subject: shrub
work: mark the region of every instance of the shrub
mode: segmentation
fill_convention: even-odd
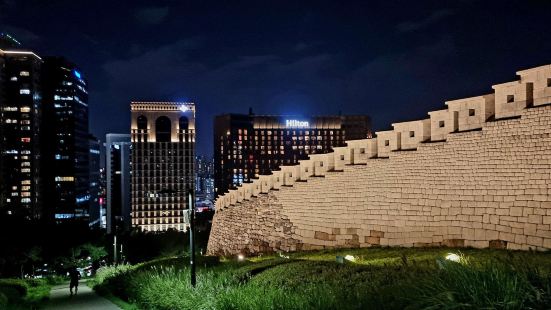
[[[27,282],[23,280],[19,279],[0,279],[0,290],[5,292],[6,291],[15,292],[20,298],[24,297],[27,293],[29,286]]]
[[[98,269],[95,277],[92,281],[92,284],[95,285],[101,284],[105,281],[109,279],[113,279],[122,274],[127,273],[135,268],[135,267],[128,264],[121,264],[119,265],[109,266],[105,266]]]
[[[50,291],[50,287],[45,279],[0,279],[0,305],[4,302],[12,308],[22,309],[33,308],[40,302],[48,298]],[[1,305],[0,309],[4,309]]]
[[[6,295],[1,292],[0,293],[0,309],[6,309],[8,304],[8,299]]]

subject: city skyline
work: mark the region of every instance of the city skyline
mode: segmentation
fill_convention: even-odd
[[[40,55],[63,54],[80,65],[90,81],[90,108],[91,130],[96,137],[104,137],[107,132],[127,132],[130,117],[127,102],[134,100],[192,101],[197,103],[198,154],[212,156],[213,116],[222,113],[239,113],[251,107],[259,114],[350,114],[372,115],[374,131],[388,129],[393,121],[411,120],[425,116],[424,111],[444,108],[444,101],[490,91],[479,87],[495,81],[506,81],[509,74],[507,68],[526,68],[546,64],[551,47],[541,30],[551,13],[549,3],[533,2],[530,7],[517,0],[505,3],[464,1],[452,3],[423,2],[406,10],[397,4],[370,2],[353,2],[345,7],[335,2],[259,4],[233,5],[213,2],[185,4],[162,0],[153,5],[143,2],[128,4],[96,2],[84,6],[67,1],[58,1],[52,4],[20,3],[2,0],[0,7],[1,30],[10,33]],[[74,12],[62,21],[53,18],[61,9]],[[535,44],[539,47],[521,55],[520,50]],[[112,28],[114,21],[124,22],[124,27]],[[516,27],[509,22],[511,18],[524,27]],[[80,27],[66,28],[67,21]],[[489,23],[487,17],[490,12],[493,20]]]

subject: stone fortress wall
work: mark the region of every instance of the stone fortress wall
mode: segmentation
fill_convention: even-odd
[[[341,247],[398,246],[445,246],[544,250],[551,248],[551,64],[517,72],[521,80],[492,86],[494,93],[476,97],[447,101],[447,109],[430,112],[427,119],[393,124],[393,130],[377,132],[377,138],[347,141],[347,146],[335,148],[333,153],[312,155],[295,166],[285,166],[269,175],[265,175],[218,198],[208,248],[210,254],[260,253],[265,252],[306,250]]]

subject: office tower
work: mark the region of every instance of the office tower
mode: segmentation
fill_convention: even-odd
[[[89,161],[88,98],[87,83],[78,67],[74,64],[61,57],[46,57],[42,69],[42,84],[43,94],[42,98],[43,114],[43,119],[41,131],[42,141],[42,157],[43,167],[42,171],[44,188],[44,201],[45,211],[58,222],[70,219],[77,219],[88,222],[90,202],[89,173]]]
[[[103,167],[100,168],[100,192],[99,196],[100,214],[100,229],[106,229],[107,227],[106,211],[107,205],[107,190],[106,185],[107,183],[105,161],[106,156],[105,147],[102,152],[103,155],[102,158]]]
[[[165,102],[131,102],[132,166],[132,225],[142,230],[153,231],[163,231],[168,229],[185,230],[184,217],[184,210],[188,208],[188,193],[194,193],[194,160],[195,138],[195,105],[191,103]]]
[[[90,195],[89,204],[89,226],[99,228],[101,224],[101,206],[100,202],[101,192],[100,176],[101,163],[101,143],[94,135],[89,135],[89,191]]]
[[[211,159],[201,156],[196,156],[195,161],[195,184],[196,200],[198,204],[209,206],[213,206],[212,202],[214,199],[214,164],[211,157]]]
[[[131,207],[130,200],[131,194],[130,190],[131,178],[131,170],[130,163],[131,149],[130,134],[107,134],[105,145],[105,163],[106,185],[106,198],[107,202],[106,217],[106,223],[107,233],[115,233],[128,230],[131,223]]]
[[[39,158],[40,160],[39,138],[41,115],[41,99],[40,79],[42,60],[39,56],[32,52],[21,48],[19,42],[5,34],[0,34],[0,213],[4,215],[17,216],[28,219],[36,219],[41,217],[41,184]]]
[[[371,136],[371,129],[370,118],[364,115],[348,116],[319,116],[303,117],[280,115],[254,115],[251,111],[248,115],[240,114],[228,114],[217,116],[214,122],[214,167],[215,189],[216,195],[222,194],[228,190],[263,174],[269,174],[283,165],[295,165],[299,160],[308,158],[308,154],[326,153],[331,151],[333,147],[344,146],[346,140],[366,139]]]

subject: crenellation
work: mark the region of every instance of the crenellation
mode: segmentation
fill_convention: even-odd
[[[520,71],[517,72],[517,75],[519,75],[522,83],[533,83],[533,105],[538,106],[547,104],[551,103],[551,65],[546,65],[538,67]]]
[[[431,126],[430,119],[424,119],[426,120],[412,121],[408,122],[396,123],[392,124],[395,132],[397,132],[399,137],[400,137],[399,150],[413,150],[417,149],[418,145],[423,142],[430,140],[431,136]]]
[[[478,129],[482,128],[483,124],[495,114],[495,95],[493,94],[486,95],[449,101],[444,102],[448,106],[450,126],[453,130],[451,131],[465,131]]]
[[[392,151],[396,151],[400,149],[400,141],[401,143],[400,133],[393,130],[385,131],[376,132],[377,138],[377,157],[382,158],[389,158]]]
[[[495,91],[495,118],[497,119],[520,116],[523,110],[524,109],[532,104],[533,83],[522,83],[520,80],[506,83],[494,85],[492,87]]]

